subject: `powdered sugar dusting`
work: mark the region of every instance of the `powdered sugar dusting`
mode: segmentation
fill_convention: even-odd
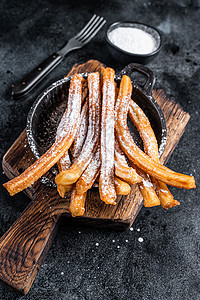
[[[102,108],[101,131],[101,168],[99,184],[100,190],[100,197],[111,198],[111,202],[115,199],[116,195],[114,184],[114,113],[115,95],[114,72],[108,75],[107,68],[103,75],[103,87]]]
[[[86,99],[86,101],[83,106],[81,113],[80,125],[79,125],[76,136],[75,137],[72,145],[70,149],[73,158],[73,162],[77,159],[81,151],[85,141],[87,135],[88,125],[88,99]]]
[[[99,135],[100,112],[100,74],[96,72],[97,73],[92,73],[88,74],[88,78],[89,98],[89,122],[86,140],[85,141],[82,150],[80,154],[72,166],[73,169],[77,168],[81,170],[83,172],[89,164],[91,160],[92,156],[92,154],[97,146],[97,143]]]
[[[77,126],[77,122],[80,116],[81,100],[81,87],[82,77],[79,75],[75,75],[72,79],[70,85],[70,89],[71,95],[69,95],[69,99],[67,111],[65,118],[61,122],[62,125],[59,128],[57,132],[59,137],[49,150],[19,176],[10,181],[9,187],[12,194],[12,189],[18,192],[23,189],[28,187],[36,181],[54,165],[58,162],[58,161],[64,154],[68,149],[73,141]],[[63,135],[63,131],[65,131],[66,135]],[[71,111],[71,113],[68,112]]]
[[[144,186],[145,187],[149,188],[154,186],[153,185],[149,180],[147,180],[143,179],[142,182]]]
[[[100,155],[100,147],[98,144],[98,147],[93,155],[90,163],[79,179],[76,184],[77,189],[82,190],[82,193],[90,188],[91,188],[96,179],[99,174],[101,164]]]

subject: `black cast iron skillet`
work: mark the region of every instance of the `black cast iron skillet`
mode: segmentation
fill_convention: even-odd
[[[69,86],[71,77],[67,77],[54,83],[43,92],[36,100],[30,110],[27,120],[27,135],[30,148],[37,159],[48,150],[55,140],[56,130],[66,106]],[[152,91],[155,79],[152,71],[148,68],[142,65],[133,63],[125,67],[115,78],[117,83],[120,84],[121,77],[125,74],[131,78],[133,85],[133,90],[132,99],[140,106],[147,116],[155,133],[159,147],[159,154],[162,154],[166,143],[167,131],[165,120],[163,113],[159,106],[152,96]],[[142,141],[135,127],[128,117],[128,126],[134,140],[139,147],[143,149]],[[42,182],[55,188],[55,184],[50,180],[44,177],[43,176]],[[146,81],[142,85],[140,80],[135,80],[137,74],[142,75],[142,79]],[[87,78],[87,72],[81,75],[85,78]],[[54,168],[53,173],[57,172]]]

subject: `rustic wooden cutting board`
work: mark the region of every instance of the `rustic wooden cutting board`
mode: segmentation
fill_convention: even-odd
[[[38,181],[32,187],[25,190],[25,193],[33,200],[18,219],[2,237],[0,240],[0,278],[1,282],[25,294],[28,292],[52,242],[53,236],[59,216],[64,213],[67,217],[72,218],[68,211],[70,193],[67,199],[61,199],[57,193],[56,189],[49,188]],[[119,230],[123,230],[127,229],[131,226],[142,206],[142,198],[137,187],[133,186],[130,195],[126,196],[118,196],[117,202],[116,206],[107,205],[100,201],[97,188],[89,191],[86,203],[86,211],[84,216],[75,219],[76,222],[84,222],[88,224],[105,228],[110,228]],[[167,138],[167,143],[160,162],[165,163],[169,158],[180,139],[190,118],[189,114],[183,111],[181,107],[174,101],[168,99],[163,90],[154,90],[153,95],[163,111],[166,119],[168,133]],[[26,130],[24,130],[5,155],[2,163],[4,172],[10,179],[18,175],[31,165],[35,160],[27,141]],[[102,64],[94,59],[84,64],[80,65],[74,65],[68,76],[77,73],[99,71]]]

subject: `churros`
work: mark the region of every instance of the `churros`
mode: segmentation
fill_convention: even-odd
[[[74,217],[81,216],[84,214],[85,210],[85,204],[86,196],[87,192],[81,195],[78,195],[76,192],[76,188],[73,188],[71,194],[71,199],[70,203],[69,210],[70,211],[72,216]]]
[[[134,168],[130,167],[129,166],[127,162],[124,154],[120,148],[118,141],[116,139],[115,144],[115,175],[120,178],[124,181],[132,185],[136,183],[141,182],[142,180],[141,176],[139,176]]]
[[[145,153],[149,155],[150,157],[159,162],[159,157],[158,146],[156,138],[154,132],[148,119],[140,107],[132,100],[131,99],[129,106],[129,115],[136,127],[143,141],[143,144]],[[152,177],[151,179],[153,183],[153,185],[155,185],[156,192],[161,203],[161,206],[166,209],[173,207],[181,204],[176,200],[175,200],[166,185],[166,184]],[[146,202],[150,205],[149,197]],[[144,204],[146,207],[145,203]]]
[[[100,113],[100,74],[96,72],[97,73],[92,73],[88,74],[89,101],[89,122],[87,136],[84,146],[78,158],[72,165],[69,170],[60,172],[55,179],[56,184],[65,184],[63,185],[70,184],[76,182],[88,165],[91,159],[92,154],[97,146],[97,142],[99,133]]]
[[[86,137],[88,124],[88,101],[86,100],[82,108],[80,120],[80,125],[79,125],[73,142],[70,148],[70,150],[72,157],[72,161],[74,161],[79,155],[81,151]],[[71,165],[71,162],[68,151],[67,151],[57,164],[59,172],[68,170]],[[66,185],[58,184],[57,187],[58,192],[61,197],[64,198],[66,193],[70,191],[73,185],[72,184]],[[83,99],[82,102],[83,104]]]
[[[98,146],[92,158],[90,163],[86,169],[76,183],[76,188],[77,194],[84,194],[87,190],[91,188],[99,174],[101,165],[100,152],[100,146]]]
[[[101,127],[101,151],[100,149],[101,157],[101,166],[99,182],[99,188],[100,196],[101,200],[108,204],[112,204],[115,205],[116,194],[114,180],[114,138],[115,140],[114,133],[114,115],[115,93],[115,87],[114,78],[115,74],[114,70],[110,68],[102,69],[103,81],[103,85],[102,104]]]
[[[57,162],[59,172],[66,170],[71,166],[71,162],[68,151],[65,152],[65,153],[58,162],[58,164]],[[60,196],[63,198],[65,197],[66,192],[69,192],[71,190],[72,186],[73,185],[63,185],[59,184],[58,186],[57,184],[57,190]]]
[[[143,141],[143,145],[145,153],[149,155],[149,151],[156,156],[158,156],[158,160],[156,161],[159,161],[158,149],[157,141],[154,133],[151,127],[150,123],[143,112],[136,103],[133,102],[133,100],[130,100],[129,107],[129,115],[131,119],[135,125]],[[151,178],[141,170],[136,167],[137,171],[143,179],[143,181],[138,184],[141,193],[143,197],[144,202],[143,203],[145,207],[151,207],[156,206],[161,204],[160,199],[157,194],[154,187],[155,180],[153,183]]]
[[[18,193],[32,184],[51,168],[54,164],[58,164],[59,173],[55,179],[58,192],[62,198],[71,189],[71,198],[69,209],[73,217],[84,215],[87,192],[93,185],[95,181],[99,181],[99,192],[101,200],[108,204],[116,205],[117,195],[126,195],[130,194],[132,184],[138,184],[144,200],[144,206],[149,207],[161,204],[166,209],[180,204],[173,197],[165,184],[188,189],[196,187],[194,177],[177,173],[160,164],[156,137],[146,116],[139,106],[131,100],[132,92],[132,86],[130,78],[124,75],[118,88],[115,78],[115,71],[110,68],[101,68],[102,80],[98,72],[88,74],[86,81],[80,74],[72,77],[70,84],[66,109],[58,126],[56,140],[49,150],[31,166],[19,176],[3,185],[11,195]],[[127,116],[128,112],[143,141],[144,152],[136,146],[127,126]]]
[[[77,128],[77,124],[79,123],[81,104],[82,85],[83,79],[81,75],[77,74],[71,78],[68,100],[66,112],[61,120],[60,125],[58,130],[59,137],[47,152],[41,156],[38,160],[21,174],[3,185],[9,191],[10,195],[14,195],[19,192],[30,186],[49,170],[52,166],[56,164],[59,160],[69,148],[73,141]],[[60,127],[63,130],[59,131]]]
[[[114,183],[115,181],[115,187],[117,195],[128,195],[130,193],[131,189],[130,185],[126,182],[115,176]]]
[[[82,108],[80,122],[80,124],[76,134],[73,142],[70,148],[70,150],[72,157],[72,161],[74,162],[78,157],[79,156],[85,141],[87,135],[88,125],[88,98],[87,98]]]
[[[186,189],[195,188],[195,182],[194,177],[178,173],[171,170],[152,159],[147,155],[135,144],[127,126],[126,112],[131,98],[132,90],[132,85],[129,76],[123,75],[120,85],[119,95],[117,100],[118,106],[116,117],[115,128],[117,137],[121,148],[125,153],[129,160],[130,160],[141,169],[150,175],[170,185],[175,186],[179,188],[184,188]]]

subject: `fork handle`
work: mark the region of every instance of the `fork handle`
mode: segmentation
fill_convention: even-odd
[[[45,60],[38,66],[25,76],[22,80],[15,84],[12,88],[12,95],[17,98],[23,96],[29,92],[33,88],[52,70],[63,60],[63,57],[56,53],[53,53],[52,55]]]

